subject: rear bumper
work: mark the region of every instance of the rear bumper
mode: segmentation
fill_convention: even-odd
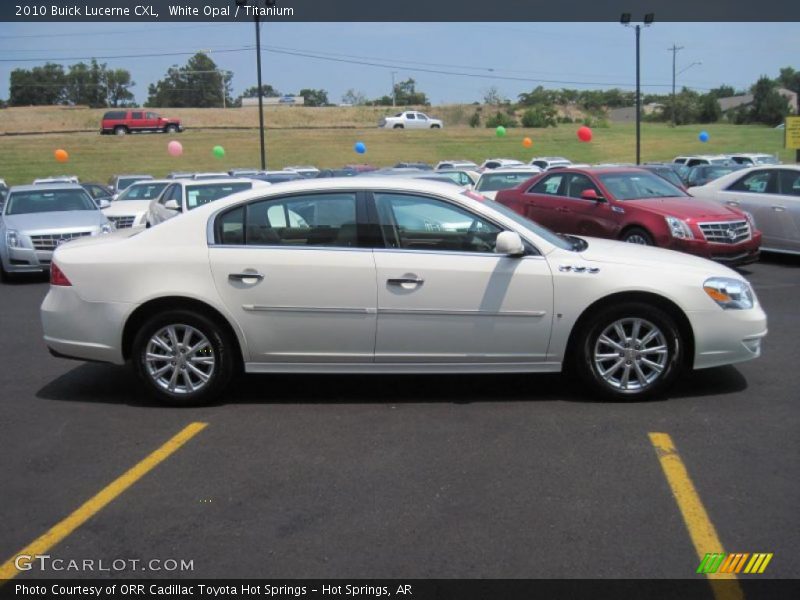
[[[115,303],[88,302],[80,298],[71,286],[51,286],[41,306],[41,317],[45,342],[52,354],[76,359],[123,364],[122,334],[125,321],[135,307],[129,304]]]

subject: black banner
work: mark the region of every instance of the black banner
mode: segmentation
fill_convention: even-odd
[[[772,22],[800,21],[800,3],[783,0],[761,0],[757,2],[731,2],[727,0],[607,0],[572,0],[566,3],[547,0],[438,0],[432,2],[389,2],[376,0],[228,0],[3,0],[0,4],[0,21],[23,22],[67,21],[100,22],[140,21],[145,22],[190,21],[222,22],[247,21],[256,18],[275,21],[318,22],[531,22],[561,21],[565,22],[618,21],[622,13],[630,13],[633,21],[641,21],[646,13],[652,14],[657,22],[730,22],[739,21]]]
[[[800,580],[747,579],[709,581],[699,575],[696,579],[678,580],[432,580],[321,580],[278,580],[258,579],[236,580],[115,580],[111,579],[35,580],[28,579],[0,582],[0,599],[21,598],[100,598],[107,600],[130,598],[269,598],[273,600],[323,600],[346,599],[368,600],[388,598],[414,600],[592,600],[619,600],[708,600],[743,597],[747,600],[774,600],[800,597]]]

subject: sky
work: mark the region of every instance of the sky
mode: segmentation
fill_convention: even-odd
[[[390,94],[392,82],[412,78],[433,104],[480,102],[488,89],[494,86],[503,97],[513,100],[540,84],[546,88],[609,89],[635,90],[635,31],[616,23],[311,23],[265,22],[262,26],[262,80],[284,93],[293,94],[306,87],[326,90],[330,101],[337,104],[351,87],[371,99]],[[192,53],[207,50],[220,69],[232,70],[234,98],[256,83],[254,24],[248,23],[4,23],[0,23],[0,98],[7,99],[10,71],[44,64],[45,59],[66,65],[95,58],[111,67],[129,69],[136,84],[132,89],[139,104],[147,101],[147,85],[163,78],[170,65],[183,65]],[[800,71],[800,23],[655,23],[641,31],[641,80],[643,94],[671,92],[673,45],[682,46],[676,57],[677,84],[703,92],[723,84],[746,90],[762,75],[777,77],[780,67],[791,66]],[[144,54],[161,56],[114,58],[119,56]]]

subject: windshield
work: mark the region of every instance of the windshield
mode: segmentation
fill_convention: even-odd
[[[208,203],[243,190],[248,190],[252,188],[252,184],[247,182],[240,183],[220,184],[186,186],[186,201],[187,209],[191,210]]]
[[[136,182],[148,179],[148,177],[128,177],[124,178],[121,178],[118,180],[117,187],[120,190],[124,190],[131,185]]]
[[[495,173],[482,175],[476,186],[476,191],[497,191],[514,187],[519,184],[539,174],[540,172],[524,171],[519,172]]]
[[[70,189],[66,190],[18,191],[9,194],[5,214],[10,215],[68,211],[97,210],[97,206],[86,191],[82,190]]]
[[[519,214],[504,205],[485,197],[481,196],[479,201],[485,204],[494,210],[537,235],[553,245],[562,249],[569,250],[573,249],[573,244],[569,241],[551,231]],[[469,198],[476,199],[476,194],[468,191],[462,193]]]
[[[639,171],[641,172],[622,172],[599,174],[598,177],[616,200],[621,201],[653,198],[674,197],[687,197],[687,194],[664,179],[651,173]]]
[[[754,158],[754,162],[759,165],[763,164],[768,165],[779,164],[779,161],[773,156],[760,156]]]
[[[119,195],[115,202],[129,200],[151,200],[157,197],[161,193],[168,183],[158,183],[146,184],[140,183],[131,185],[123,192]]]
[[[711,159],[710,158],[709,163],[713,165],[723,165],[727,164],[731,162],[730,159],[726,158],[718,158],[716,159]]]
[[[655,172],[660,176],[664,178],[677,187],[683,187],[683,182],[674,170],[670,169],[661,169]]]

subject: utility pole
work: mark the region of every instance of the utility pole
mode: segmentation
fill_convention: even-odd
[[[685,47],[679,47],[674,44],[672,48],[668,48],[667,50],[673,52],[672,65],[672,104],[671,108],[672,126],[675,127],[676,125],[675,104],[676,100],[676,57],[677,51],[681,50]]]
[[[392,71],[391,73],[392,77],[392,106],[396,108],[396,96],[395,81],[395,77],[396,71]]]

